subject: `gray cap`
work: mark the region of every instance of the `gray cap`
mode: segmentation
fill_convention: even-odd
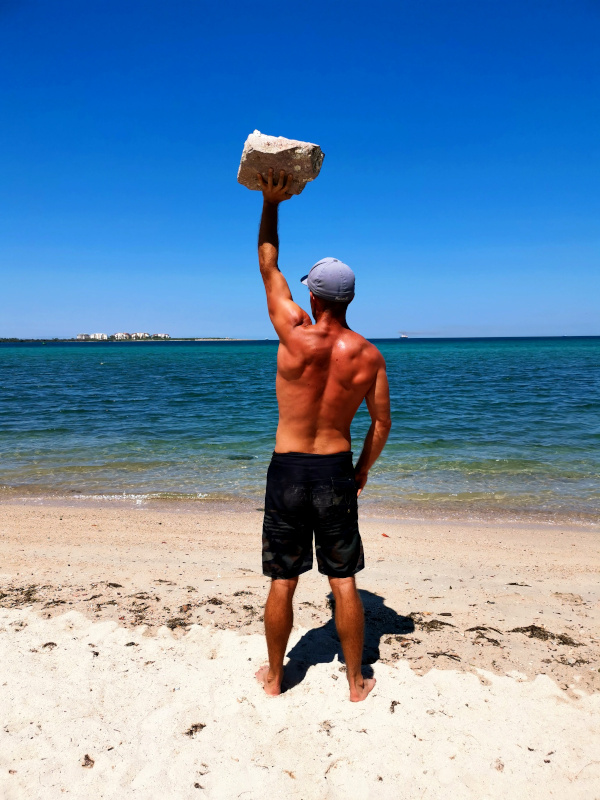
[[[342,302],[349,302],[353,299],[355,292],[355,276],[351,268],[337,259],[328,257],[319,261],[313,266],[308,274],[301,279],[302,284],[307,285],[314,295],[328,300]]]

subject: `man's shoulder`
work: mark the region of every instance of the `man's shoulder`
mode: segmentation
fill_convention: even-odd
[[[355,331],[348,330],[348,339],[356,349],[357,353],[361,357],[374,363],[384,365],[385,363],[383,356],[377,347],[371,342],[363,336]]]

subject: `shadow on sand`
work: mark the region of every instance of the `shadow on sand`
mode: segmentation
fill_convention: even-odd
[[[333,662],[336,656],[340,662],[345,663],[333,616],[334,612],[333,597],[331,593],[327,596],[332,610],[332,617],[324,626],[308,631],[288,653],[289,661],[285,667],[284,682],[284,691],[292,688],[300,683],[305,677],[310,667],[320,663]],[[365,613],[365,638],[363,656],[363,674],[367,677],[372,676],[373,671],[370,666],[380,658],[380,640],[383,635],[405,634],[414,632],[415,627],[412,618],[402,616],[384,604],[384,598],[365,590],[359,590]]]

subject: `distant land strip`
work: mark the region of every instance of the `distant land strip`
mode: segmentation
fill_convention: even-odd
[[[144,342],[148,343],[182,341],[255,341],[250,338],[230,337],[171,337],[168,339],[152,338],[142,339],[130,339],[122,340],[109,337],[103,340],[93,339],[79,340],[75,337],[42,337],[32,338],[10,337],[0,337],[0,342],[72,342],[82,344],[94,344],[110,342],[117,342],[121,343],[136,342],[134,343]]]

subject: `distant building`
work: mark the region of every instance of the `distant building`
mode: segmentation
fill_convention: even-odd
[[[80,333],[82,334],[77,334],[77,340],[83,341],[88,340],[90,340],[90,335],[85,333]]]
[[[140,340],[145,339],[149,339],[151,338],[149,333],[145,332],[139,332],[137,333],[133,333],[131,336],[132,339],[136,339]]]
[[[128,340],[132,338],[132,335],[129,333],[123,332],[119,332],[114,334],[113,338],[116,340]]]
[[[157,339],[162,339],[166,340],[171,338],[169,334],[163,333],[156,333],[152,335],[152,338]]]
[[[104,333],[93,333],[95,334],[90,334],[89,338],[93,340],[106,340],[108,339],[108,335]]]

